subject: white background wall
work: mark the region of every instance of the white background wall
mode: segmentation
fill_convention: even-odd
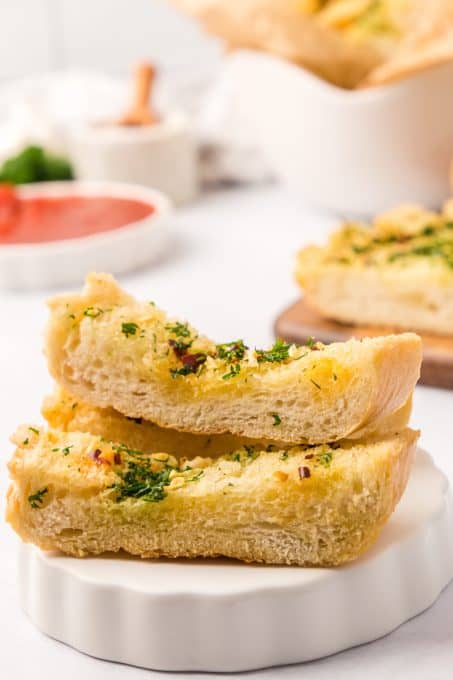
[[[202,35],[195,23],[183,16],[163,0],[0,0],[0,79],[28,75],[44,71],[65,68],[92,68],[113,73],[124,73],[136,59],[148,58],[167,70],[204,70],[210,67],[220,54],[220,48],[216,41]]]

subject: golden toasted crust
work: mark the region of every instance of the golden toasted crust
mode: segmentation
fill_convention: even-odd
[[[175,459],[138,453],[86,433],[64,433],[52,430],[37,432],[24,425],[15,436],[17,448],[9,465],[12,482],[8,496],[7,519],[23,540],[32,542],[44,549],[57,549],[76,556],[122,550],[144,557],[188,557],[221,555],[246,561],[317,566],[337,565],[356,558],[372,544],[400,498],[406,485],[417,433],[409,430],[381,439],[371,439],[357,444],[345,443],[338,446],[298,447],[285,451],[266,451],[244,448],[232,455],[215,460],[199,459],[181,466]],[[143,477],[138,478],[135,465],[154,470],[157,476],[147,482],[144,495],[138,498],[128,494],[144,492]],[[169,472],[165,484],[157,484]]]
[[[362,436],[378,429],[380,422],[402,408],[409,398],[420,373],[421,343],[417,336],[410,334],[312,347],[278,346],[267,352],[247,350],[239,341],[218,346],[186,324],[169,320],[165,314],[150,304],[136,302],[121,291],[110,276],[93,274],[88,277],[85,291],[80,295],[62,295],[52,300],[46,348],[50,371],[59,384],[79,399],[102,408],[111,407],[129,417],[146,419],[162,427],[202,434],[220,434],[228,432],[249,438],[316,443]]]
[[[332,236],[325,247],[307,247],[298,254],[296,269],[296,279],[303,289],[306,301],[324,316],[346,323],[367,324],[449,335],[453,334],[453,225],[451,204],[447,203],[442,214],[437,214],[417,206],[403,206],[376,218],[372,225],[347,223]]]

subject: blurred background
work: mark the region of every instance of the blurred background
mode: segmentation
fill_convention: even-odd
[[[120,75],[127,73],[132,62],[146,57],[169,72],[181,72],[191,74],[194,68],[200,73],[210,73],[215,69],[220,59],[221,51],[220,43],[214,38],[207,37],[195,23],[167,4],[158,0],[79,0],[2,0],[0,4],[0,78],[22,77],[50,70],[89,68]]]

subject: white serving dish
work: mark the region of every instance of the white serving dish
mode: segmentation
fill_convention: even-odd
[[[94,180],[128,182],[158,189],[170,197],[174,203],[179,204],[192,200],[198,193],[198,154],[194,133],[188,120],[183,114],[176,113],[165,116],[158,124],[150,126],[125,126],[105,124],[89,124],[69,128],[67,132],[67,149],[75,168],[77,178],[83,181]]]
[[[276,176],[314,204],[341,214],[370,215],[403,202],[419,202],[431,207],[438,207],[449,194],[448,173],[453,151],[453,62],[432,68],[393,84],[355,91],[343,90],[327,83],[299,67],[275,57],[249,51],[241,51],[229,57],[237,105],[244,119],[253,124],[257,142],[267,158]]]
[[[88,654],[105,659],[158,670],[232,672],[312,660],[379,638],[430,606],[453,577],[453,512],[448,482],[426,453],[419,451],[404,497],[374,547],[358,561],[337,569],[312,569],[250,565],[225,560],[155,561],[116,556],[80,559],[42,552],[30,545],[21,546],[19,579],[22,605],[32,622],[46,634]]]
[[[168,223],[171,210],[170,201],[160,192],[139,186],[109,182],[81,182],[67,181],[24,185],[16,188],[22,197],[83,196],[109,196],[135,199],[154,205],[155,211],[146,218],[109,231],[82,237],[42,243],[0,245],[0,288],[19,289],[42,288],[81,283],[88,272],[97,270],[120,274],[156,261],[162,254],[168,244]]]

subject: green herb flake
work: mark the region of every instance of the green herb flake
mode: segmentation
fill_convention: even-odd
[[[256,357],[259,363],[266,362],[275,363],[279,363],[289,359],[289,351],[292,346],[279,338],[278,338],[272,347],[268,350],[262,350],[256,349],[255,351]]]
[[[219,359],[223,359],[230,362],[237,361],[241,361],[245,356],[248,347],[245,345],[243,340],[237,340],[232,342],[220,344],[219,343],[216,347],[217,356]]]
[[[73,447],[75,445],[70,445],[63,448],[62,451],[63,456],[65,456],[69,455],[70,451]]]
[[[22,445],[25,446],[29,444],[29,439],[27,436],[27,438],[23,440]]]
[[[165,329],[173,334],[178,337],[190,337],[191,333],[187,323],[176,322],[173,324],[166,324]]]
[[[273,424],[274,427],[276,427],[280,426],[282,421],[281,418],[278,413],[271,413],[271,415],[274,421]]]
[[[136,333],[139,327],[135,322],[124,322],[126,323],[122,323],[121,330],[121,331],[126,337],[127,338],[130,336],[134,336]]]
[[[288,451],[284,451],[280,456],[280,460],[285,461],[287,460],[289,455]]]
[[[163,469],[157,472],[153,472],[151,468],[153,463],[153,459],[145,455],[141,451],[129,448],[126,444],[115,444],[112,448],[118,454],[122,455],[124,466],[118,474],[120,481],[110,487],[116,492],[116,501],[121,502],[129,498],[142,500],[146,502],[157,502],[163,500],[167,495],[165,488],[170,482],[170,473],[175,468],[167,463],[164,465]]]
[[[225,373],[222,377],[223,380],[227,380],[236,377],[240,372],[240,368],[241,368],[239,363],[235,363],[237,364],[231,364],[230,366],[230,370],[226,375]]]
[[[32,432],[37,435],[41,434],[40,433],[39,429],[35,428],[30,426],[28,429]]]
[[[28,496],[28,500],[30,504],[33,509],[38,509],[42,507],[43,501],[44,496],[48,493],[48,488],[46,487],[40,490],[35,493]]]
[[[310,379],[310,381],[317,389],[321,390],[321,386],[315,381],[312,379]]]

